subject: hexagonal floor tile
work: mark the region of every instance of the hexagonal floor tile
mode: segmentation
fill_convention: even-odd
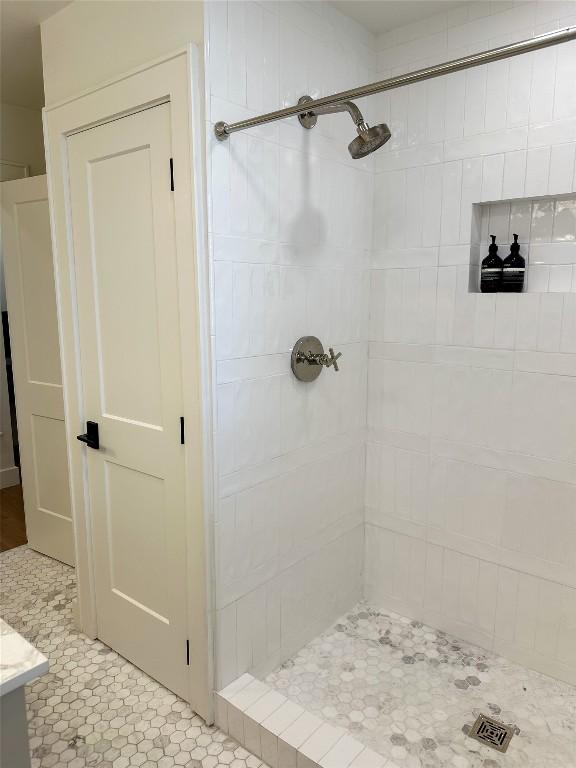
[[[75,578],[73,569],[23,546],[0,554],[0,608],[3,618],[50,659],[50,671],[27,688],[32,768],[176,768],[218,768],[223,741],[231,741],[216,728],[210,727],[181,700],[100,642],[83,637],[73,626],[71,602],[75,596]],[[236,755],[230,753],[235,768],[267,768],[259,759],[243,750]],[[206,756],[197,760],[195,754]]]

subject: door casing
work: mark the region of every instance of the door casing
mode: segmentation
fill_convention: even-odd
[[[75,435],[84,430],[86,415],[83,408],[78,335],[73,245],[71,227],[67,154],[67,136],[165,102],[170,102],[175,185],[174,196],[177,263],[179,278],[181,352],[186,432],[187,625],[190,644],[190,705],[210,724],[213,720],[213,611],[211,590],[213,562],[209,521],[212,517],[214,471],[212,445],[212,365],[210,349],[209,290],[205,214],[205,180],[203,138],[203,73],[201,56],[196,46],[191,46],[148,64],[65,102],[46,107],[43,113],[56,287],[59,322],[78,586],[78,612],[80,629],[91,637],[99,636],[94,587],[91,519],[86,478],[85,452],[79,450]]]

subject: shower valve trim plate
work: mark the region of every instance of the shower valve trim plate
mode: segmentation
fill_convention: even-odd
[[[314,336],[306,336],[300,338],[296,343],[292,351],[291,362],[291,367],[294,374],[300,381],[310,382],[315,380],[320,374],[323,367],[330,368],[332,366],[337,373],[339,371],[338,360],[342,355],[341,351],[335,354],[332,347],[329,348],[329,354],[326,353],[320,340]]]

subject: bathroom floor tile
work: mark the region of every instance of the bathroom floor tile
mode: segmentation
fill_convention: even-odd
[[[334,725],[343,726],[357,739],[402,768],[576,768],[576,688],[530,670],[415,621],[361,604],[266,678],[267,683],[308,710]],[[467,733],[480,713],[513,727],[515,733],[504,755],[468,737]]]
[[[266,768],[263,763],[215,727],[210,727],[183,701],[99,641],[88,639],[73,627],[71,602],[76,595],[74,569],[22,546],[0,554],[0,612],[3,618],[50,659],[50,671],[26,688],[32,768],[172,768],[179,766],[191,768]]]

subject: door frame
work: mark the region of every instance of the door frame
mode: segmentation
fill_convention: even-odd
[[[213,425],[211,340],[210,336],[209,277],[205,198],[203,63],[199,49],[193,44],[61,103],[45,107],[43,115],[61,353],[78,590],[78,627],[91,638],[98,636],[93,565],[92,521],[89,501],[85,452],[77,449],[76,435],[84,430],[86,416],[83,404],[69,188],[67,138],[74,134],[166,102],[171,104],[171,134],[174,169],[175,240],[179,287],[182,378],[187,440],[185,447],[185,504],[187,548],[187,623],[190,642],[189,703],[210,724],[213,720],[213,598],[211,590],[213,565],[211,531],[214,473],[212,443]]]

